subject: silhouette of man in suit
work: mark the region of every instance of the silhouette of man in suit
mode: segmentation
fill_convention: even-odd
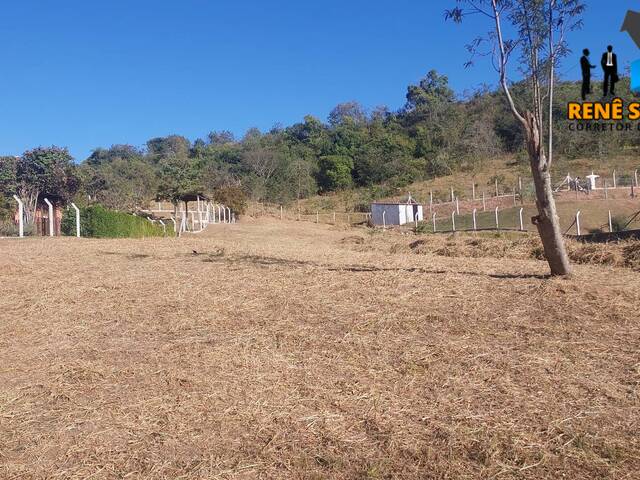
[[[619,80],[618,73],[617,55],[613,51],[613,47],[609,45],[606,52],[602,56],[601,64],[604,72],[603,92],[605,97],[610,92],[613,97],[615,94],[615,83]]]
[[[591,93],[591,70],[597,67],[591,64],[589,58],[590,52],[587,48],[583,50],[583,55],[580,60],[583,81],[582,86],[582,101],[586,100],[586,96]]]

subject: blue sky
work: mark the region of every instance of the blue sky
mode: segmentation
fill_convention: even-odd
[[[447,75],[458,94],[484,83],[495,83],[495,73],[485,61],[470,69],[462,67],[468,56],[463,46],[487,26],[480,17],[459,26],[443,21],[443,13],[455,0],[326,0],[318,2],[247,0],[15,0],[4,3],[0,17],[0,105],[0,154],[18,155],[30,147],[53,144],[68,147],[77,160],[82,160],[96,147],[124,143],[142,146],[151,137],[177,133],[194,140],[213,130],[228,129],[239,135],[254,125],[264,131],[277,123],[288,125],[301,120],[308,113],[324,119],[336,103],[355,100],[370,108],[384,104],[395,110],[403,104],[407,85],[416,82],[431,68]],[[579,50],[589,47],[595,64],[607,43],[613,43],[623,64],[640,57],[640,53],[627,34],[618,32],[626,9],[640,10],[639,0],[589,1],[583,30],[569,37],[575,53],[561,68],[568,78],[579,78]]]

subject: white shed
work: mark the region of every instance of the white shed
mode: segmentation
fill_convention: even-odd
[[[404,225],[412,222],[416,220],[423,221],[423,206],[414,201],[409,195],[409,199],[405,202],[375,202],[371,204],[371,215],[372,223],[377,226],[388,225]]]

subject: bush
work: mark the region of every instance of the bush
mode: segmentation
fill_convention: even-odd
[[[18,236],[19,232],[18,226],[15,225],[11,222],[0,221],[0,237],[6,236],[7,237],[14,236]]]
[[[214,196],[215,200],[231,209],[237,215],[243,215],[247,209],[247,197],[245,192],[240,186],[225,186],[216,190]]]
[[[85,237],[104,238],[134,238],[157,237],[165,236],[165,232],[161,226],[150,222],[145,218],[107,209],[99,205],[96,205],[80,209],[81,227],[81,235]],[[71,208],[64,211],[61,227],[63,235],[76,235],[75,212]],[[173,229],[167,229],[167,234],[173,235]]]

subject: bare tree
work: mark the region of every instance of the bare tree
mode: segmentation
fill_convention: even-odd
[[[457,0],[458,6],[445,12],[445,17],[459,23],[468,15],[479,15],[487,18],[491,26],[487,35],[475,39],[467,48],[472,55],[471,65],[475,56],[489,56],[499,76],[500,84],[511,111],[523,128],[536,194],[537,216],[532,219],[538,230],[552,275],[569,275],[571,270],[556,210],[550,174],[553,157],[553,99],[556,68],[560,59],[568,53],[565,37],[567,31],[581,27],[581,16],[585,8],[581,0]],[[509,77],[509,62],[515,55],[519,55],[520,72],[529,84],[531,97],[516,99],[511,91]],[[505,32],[505,23],[512,34],[510,39]],[[529,102],[527,109],[521,106],[525,101]],[[545,119],[548,123],[548,131],[545,133]]]
[[[247,165],[256,176],[259,182],[259,188],[261,196],[265,194],[267,184],[278,168],[280,161],[280,157],[278,153],[270,149],[259,147],[258,148],[249,150],[244,153],[243,158],[244,163]]]

